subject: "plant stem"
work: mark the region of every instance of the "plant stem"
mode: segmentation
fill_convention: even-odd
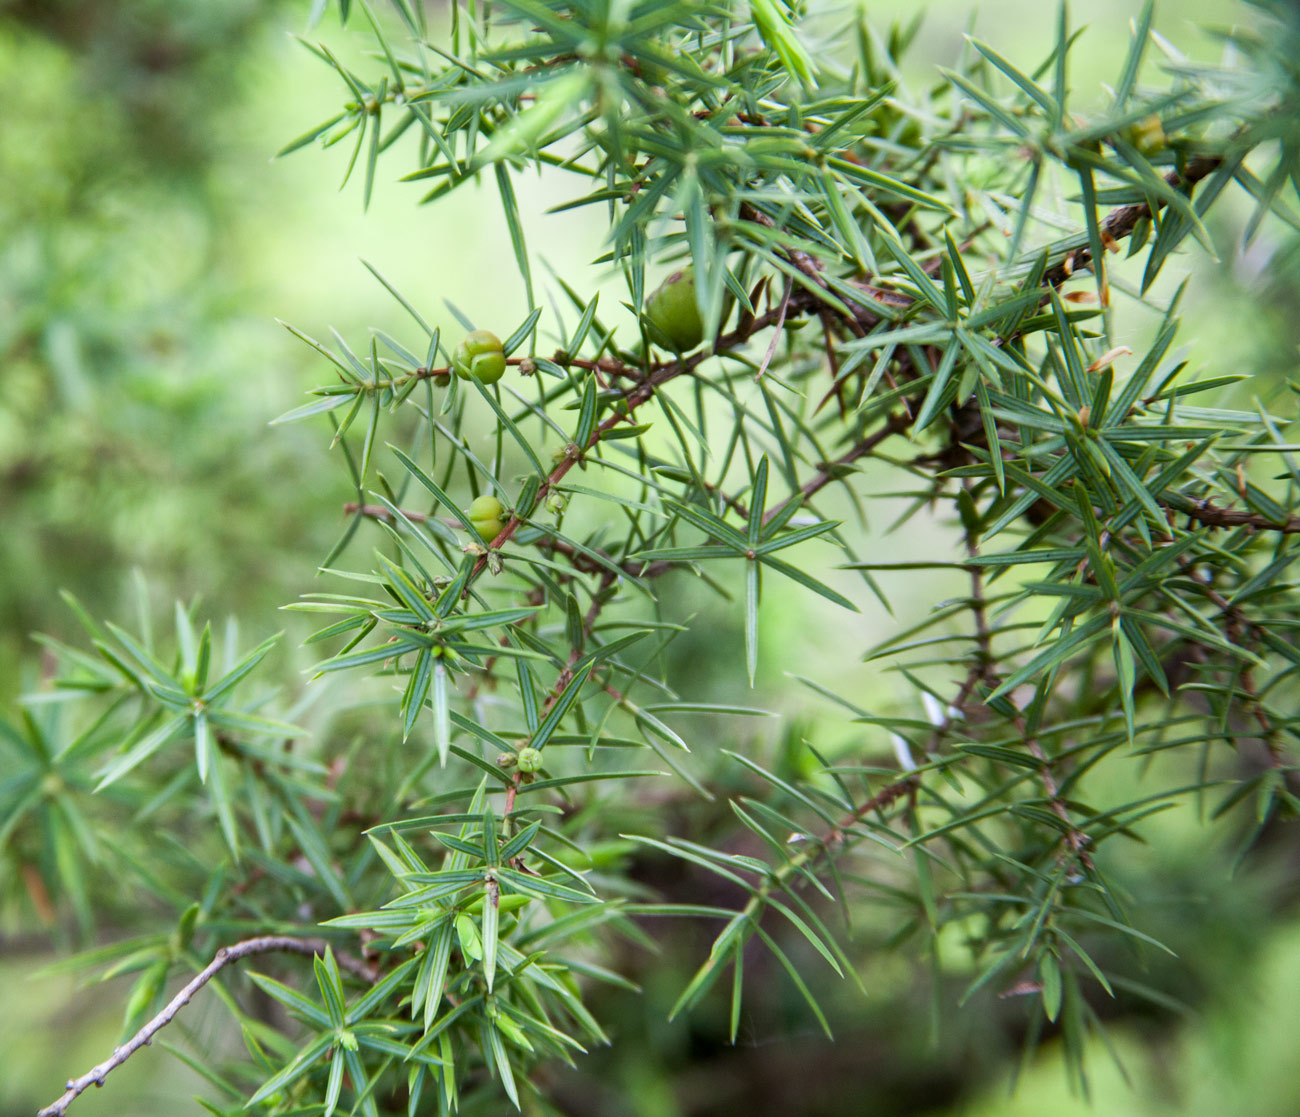
[[[139,1049],[150,1044],[155,1035],[172,1021],[197,992],[211,980],[227,965],[251,955],[274,952],[289,952],[313,956],[324,954],[328,946],[324,939],[281,936],[264,936],[242,941],[218,950],[210,963],[187,983],[160,1012],[144,1025],[126,1042],[115,1049],[111,1056],[81,1076],[66,1083],[66,1092],[58,1099],[38,1112],[37,1117],[62,1117],[75,1099],[92,1086],[101,1087],[107,1075],[123,1064]],[[371,983],[377,979],[377,971],[366,962],[343,953],[336,953],[335,957],[341,967]]]

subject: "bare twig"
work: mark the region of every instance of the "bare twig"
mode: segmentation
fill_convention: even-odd
[[[1059,789],[1050,761],[1036,737],[1028,734],[1023,719],[1017,716],[1016,723],[1025,740],[1025,748],[1040,764],[1039,777],[1051,809],[1061,822],[1065,830],[1064,837],[1065,844],[1085,868],[1093,869],[1093,862],[1090,854],[1085,847],[1092,841],[1073,821]]]
[[[1194,521],[1216,528],[1227,528],[1244,527],[1287,534],[1300,534],[1300,516],[1290,515],[1279,521],[1270,520],[1260,514],[1220,507],[1209,501],[1198,501],[1176,494],[1166,493],[1157,497],[1157,501]]]
[[[787,279],[783,295],[778,310],[778,316],[770,343],[754,379],[761,379],[771,362],[774,356],[782,335],[782,331],[789,308],[791,295],[793,288],[793,279]]]
[[[820,287],[826,288],[826,281],[822,276],[823,264],[810,254],[793,248],[782,248],[779,253],[809,279]],[[773,219],[750,204],[744,202],[740,209],[740,215],[743,219],[770,229],[776,229],[776,224]]]
[[[1246,660],[1239,667],[1238,679],[1252,713],[1261,730],[1261,738],[1269,752],[1274,767],[1283,767],[1286,762],[1286,753],[1282,742],[1255,684],[1252,664]],[[1259,626],[1248,619],[1240,608],[1217,591],[1208,578],[1197,571],[1194,564],[1184,560],[1179,564],[1186,574],[1201,587],[1206,596],[1221,612],[1225,619],[1228,639],[1236,646],[1242,646],[1249,633],[1258,630]]]
[[[1100,225],[1102,243],[1118,241],[1130,235],[1141,221],[1152,217],[1152,208],[1146,202],[1123,206],[1111,211]],[[1165,175],[1165,182],[1173,188],[1190,187],[1209,175],[1221,165],[1222,159],[1217,156],[1202,156],[1190,159],[1181,173],[1172,171]],[[1064,260],[1046,271],[1042,281],[1045,286],[1060,287],[1076,270],[1092,265],[1092,256],[1090,247],[1082,247],[1068,254]],[[1157,203],[1155,210],[1162,208],[1162,203]]]
[[[957,703],[958,709],[972,692],[976,682],[982,679],[992,681],[994,674],[994,659],[992,647],[992,634],[988,623],[982,567],[973,563],[969,568],[972,614],[976,629],[976,661],[973,667],[975,674],[967,677],[967,685]],[[977,529],[967,528],[965,534],[965,545],[969,559],[978,559],[979,553]],[[973,485],[969,480],[964,485],[969,494]]]
[[[823,464],[815,475],[795,493],[775,504],[764,513],[763,522],[767,523],[793,500],[803,502],[810,498],[831,482],[842,469],[870,453],[877,446],[888,438],[907,429],[911,422],[911,418],[900,413],[889,416],[880,428],[854,445],[849,451],[830,462]]]
[[[872,812],[886,809],[903,796],[914,791],[920,781],[918,776],[909,774],[886,785],[837,823],[824,842],[829,845],[843,840],[843,832]]]
[[[228,964],[252,955],[273,952],[288,952],[309,955],[324,955],[328,945],[324,939],[281,936],[264,936],[242,941],[219,949],[210,963],[186,984],[162,1010],[135,1033],[127,1042],[116,1048],[111,1056],[81,1076],[66,1083],[66,1092],[58,1099],[38,1112],[37,1117],[62,1117],[75,1099],[92,1086],[101,1087],[107,1075],[123,1064],[139,1049],[150,1044],[155,1035],[172,1021],[193,996]],[[372,966],[345,953],[335,952],[339,966],[371,983],[377,979],[377,970]]]

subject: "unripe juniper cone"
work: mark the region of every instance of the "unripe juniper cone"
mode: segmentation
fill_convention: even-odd
[[[485,542],[489,542],[497,536],[505,526],[505,509],[497,497],[486,494],[474,499],[466,513],[479,535]]]
[[[646,303],[645,319],[651,339],[656,343],[681,352],[695,348],[703,339],[703,324],[697,303],[693,268],[688,267],[669,275]]]
[[[1126,137],[1142,155],[1149,157],[1157,154],[1167,146],[1160,115],[1153,114],[1127,128]]]
[[[494,383],[500,379],[506,369],[506,362],[501,341],[495,334],[486,330],[475,330],[468,334],[456,348],[453,355],[453,368],[457,376],[466,380],[473,378],[485,384]]]

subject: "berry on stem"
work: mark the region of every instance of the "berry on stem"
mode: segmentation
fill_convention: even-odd
[[[1153,114],[1129,126],[1125,133],[1125,137],[1143,156],[1150,157],[1159,153],[1168,145],[1159,114]]]
[[[505,509],[497,498],[489,494],[484,494],[473,501],[467,511],[468,517],[483,541],[489,542],[497,536],[505,526]]]
[[[506,361],[501,340],[488,330],[475,330],[468,334],[453,352],[453,368],[457,376],[467,380],[473,378],[484,384],[494,383],[500,379],[506,369]]]
[[[646,302],[645,322],[652,341],[679,352],[684,352],[698,346],[703,339],[703,323],[696,300],[694,268],[687,267],[668,276]]]

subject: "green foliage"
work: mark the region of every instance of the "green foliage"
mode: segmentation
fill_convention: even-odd
[[[266,412],[290,397],[283,389],[269,392],[249,374],[267,359],[268,312],[255,319],[235,309],[248,282],[226,245],[239,205],[213,173],[213,162],[230,157],[228,119],[246,72],[239,64],[270,6],[239,2],[220,5],[53,0],[35,5],[0,1],[0,93],[8,107],[8,123],[0,133],[0,517],[0,698],[9,703],[35,675],[20,679],[19,658],[27,632],[76,628],[58,602],[58,590],[71,586],[96,614],[119,610],[121,573],[139,563],[165,588],[159,598],[198,592],[249,613],[265,613],[294,591],[295,581],[273,574],[295,543],[324,535],[287,480],[305,461],[306,437],[265,432]]]
[[[10,866],[35,868],[34,906],[66,903],[89,941],[117,879],[130,878],[171,921],[83,956],[85,963],[140,975],[126,1011],[129,1032],[161,1002],[165,979],[247,935],[325,936],[312,970],[250,979],[295,1021],[277,1030],[222,988],[248,1052],[206,1074],[231,1106],[287,1114],[551,1110],[553,1068],[612,1040],[599,989],[635,986],[629,953],[667,916],[708,924],[711,943],[678,993],[672,1016],[722,1005],[730,1040],[740,1036],[756,967],[781,978],[820,1030],[833,1032],[824,975],[865,992],[874,983],[854,926],[945,973],[966,975],[963,999],[1018,995],[1029,1046],[1058,1035],[1079,1085],[1109,998],[1169,999],[1141,971],[1165,947],[1123,874],[1159,814],[1190,803],[1244,856],[1296,810],[1298,602],[1289,575],[1300,527],[1293,391],[1246,401],[1222,352],[1202,377],[1176,343],[1182,294],[1158,281],[1178,249],[1214,251],[1213,209],[1236,192],[1253,200],[1247,239],[1264,221],[1300,227],[1291,193],[1300,183],[1299,22],[1287,4],[1264,4],[1260,31],[1230,35],[1222,64],[1193,63],[1152,32],[1146,6],[1102,105],[1085,109],[1071,93],[1068,12],[1040,65],[1024,70],[979,41],[925,94],[907,94],[897,69],[914,33],[843,15],[828,41],[852,44],[845,58],[816,41],[797,5],[522,1],[452,7],[448,28],[429,26],[423,6],[395,0],[393,19],[341,2],[342,21],[364,22],[377,47],[364,72],[326,44],[306,45],[343,83],[343,106],[284,150],[346,142],[367,203],[381,166],[400,158],[429,203],[479,180],[496,189],[515,253],[497,267],[531,308],[519,322],[446,322],[373,272],[413,324],[325,345],[293,326],[329,378],[281,423],[324,416],[352,492],[345,529],[321,562],[322,585],[286,608],[322,620],[305,642],[319,657],[303,700],[278,696],[258,680],[273,638],[250,649],[178,606],[168,641],[80,616],[91,650],[48,640],[63,669],[1,732],[0,845]],[[674,671],[670,645],[694,625],[685,601],[698,583],[722,595],[738,634],[708,634],[709,655],[744,664],[755,689],[774,666],[760,654],[763,580],[838,643],[859,646],[861,612],[890,601],[882,571],[946,571],[956,594],[868,649],[862,675],[892,672],[892,700],[869,705],[811,678],[806,691],[846,712],[861,732],[825,752],[791,732],[775,762],[748,744],[754,708],[711,690],[706,672]],[[561,279],[539,291],[516,185],[534,169],[564,182],[563,203],[607,222],[604,293]],[[876,463],[908,487],[898,524],[941,523],[954,550],[917,564],[865,553]],[[1134,353],[1114,324],[1121,301],[1155,312],[1155,329]],[[646,282],[689,267],[693,280],[672,285],[673,324]],[[644,864],[690,874],[695,892],[648,884]]]

